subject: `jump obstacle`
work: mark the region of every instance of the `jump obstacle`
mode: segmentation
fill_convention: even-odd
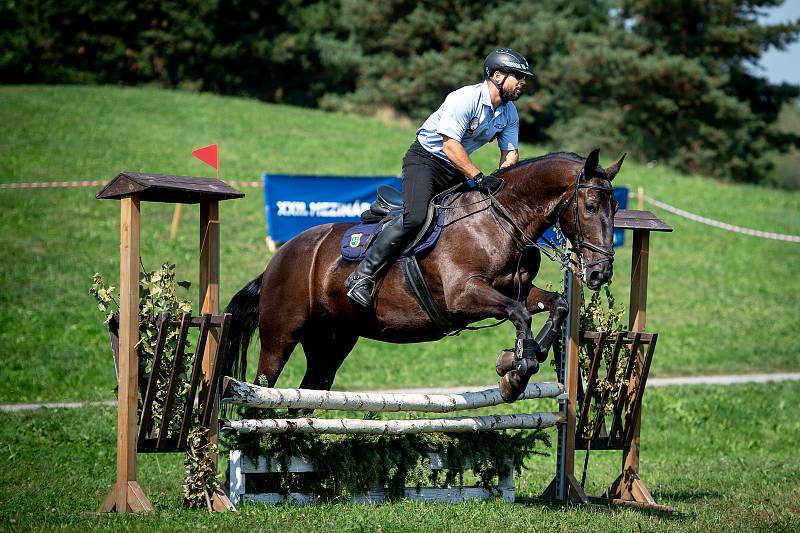
[[[281,389],[261,387],[226,377],[222,388],[221,403],[263,408],[314,409],[383,412],[424,412],[445,413],[494,406],[504,403],[498,388],[458,394],[423,394],[336,392],[301,389]],[[245,420],[220,420],[220,429],[248,433],[289,433],[401,435],[438,432],[455,433],[497,431],[507,429],[542,429],[564,422],[561,412],[523,413],[522,414],[381,420],[305,418]],[[251,475],[281,473],[281,463],[273,458],[262,457],[252,460],[237,449],[229,452],[229,496],[234,505],[246,502],[269,503],[311,503],[319,501],[318,495],[310,493],[246,493],[246,480]],[[500,479],[495,490],[479,487],[421,488],[405,487],[404,496],[408,499],[454,503],[472,499],[489,499],[499,496],[508,501],[514,500],[513,459],[506,458],[509,474]],[[563,397],[563,387],[558,383],[530,384],[517,400]],[[380,503],[386,500],[388,493],[380,486],[353,497],[352,501],[358,503]],[[291,457],[288,462],[288,471],[294,473],[316,473],[316,467],[303,457]],[[429,454],[428,460],[432,470],[439,470],[447,466],[441,454]],[[471,464],[465,463],[464,468],[471,468]]]
[[[380,432],[474,431],[557,426],[556,474],[543,496],[557,501],[581,504],[590,502],[574,475],[576,449],[614,449],[623,451],[622,472],[602,497],[607,501],[660,509],[638,475],[641,402],[657,335],[645,333],[649,244],[649,232],[673,230],[650,212],[622,210],[615,215],[615,228],[633,230],[629,330],[613,335],[615,360],[622,345],[630,345],[631,356],[624,373],[627,384],[614,407],[613,420],[609,429],[601,417],[590,431],[584,426],[590,402],[598,394],[595,390],[601,348],[612,339],[606,333],[578,332],[578,313],[570,312],[564,328],[559,383],[532,384],[520,398],[558,398],[561,408],[556,412],[431,419],[406,421],[357,421],[318,419],[217,420],[218,388],[222,380],[216,361],[227,317],[217,315],[219,308],[219,201],[245,196],[219,180],[123,172],[96,195],[99,199],[121,199],[120,248],[120,306],[118,356],[118,407],[117,482],[99,508],[100,512],[153,511],[150,503],[136,481],[136,453],[180,451],[185,444],[183,428],[175,441],[167,443],[166,434],[155,430],[146,409],[137,425],[137,386],[142,387],[145,408],[152,399],[151,384],[141,384],[138,375],[138,281],[141,202],[200,203],[200,300],[203,317],[182,317],[182,323],[199,325],[205,344],[200,350],[190,380],[185,408],[190,410],[198,384],[203,423],[208,423],[209,440],[216,445],[218,428],[242,431]],[[499,391],[493,389],[461,395],[400,395],[306,391],[295,389],[264,389],[226,377],[224,401],[247,405],[346,409],[376,411],[379,403],[385,411],[410,410],[445,412],[498,404]],[[583,380],[578,371],[578,349],[581,341],[595,345],[590,375]],[[580,289],[572,274],[566,273],[567,297],[571,311],[580,307]],[[231,496],[238,501],[244,496],[243,487],[234,484],[236,468],[243,474],[248,462],[231,454],[233,472]],[[235,508],[226,494],[213,494],[213,509],[221,511]],[[513,480],[505,479],[498,484],[504,498],[513,500]],[[274,471],[274,462],[258,460],[251,470]],[[308,471],[302,460],[292,461],[297,471]],[[174,396],[174,384],[171,380],[169,395]],[[579,411],[582,415],[580,428],[576,423]],[[171,318],[162,317],[162,325]],[[431,464],[442,461],[434,457]]]

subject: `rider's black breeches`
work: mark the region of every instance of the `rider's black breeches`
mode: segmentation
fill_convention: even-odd
[[[428,206],[434,196],[450,187],[462,182],[464,178],[457,170],[448,163],[425,150],[416,140],[410,147],[403,160],[402,177],[402,189],[404,206],[403,219],[403,232],[408,240],[412,239],[420,230],[426,219]]]

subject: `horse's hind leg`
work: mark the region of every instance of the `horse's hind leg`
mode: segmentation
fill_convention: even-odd
[[[275,387],[278,378],[298,342],[293,332],[284,332],[274,335],[270,333],[261,335],[261,346],[259,360],[255,382],[261,384],[260,381],[266,379],[266,386]]]
[[[256,384],[261,379],[266,378],[266,386],[275,387],[279,376],[301,337],[301,333],[308,319],[308,314],[298,305],[303,303],[296,300],[290,300],[286,303],[277,306],[272,299],[263,299],[259,315],[260,354],[256,378]],[[274,298],[277,302],[287,302],[286,299]]]

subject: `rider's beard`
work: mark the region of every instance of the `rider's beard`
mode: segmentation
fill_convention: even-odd
[[[514,101],[518,100],[521,95],[521,90],[517,92],[516,88],[514,89],[503,89],[503,99],[506,101]]]

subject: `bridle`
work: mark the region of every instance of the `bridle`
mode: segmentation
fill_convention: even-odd
[[[512,239],[515,244],[523,253],[533,248],[537,248],[551,260],[559,262],[563,270],[570,269],[580,279],[585,282],[585,274],[586,270],[604,262],[612,263],[615,252],[613,248],[607,249],[584,240],[580,219],[580,212],[578,206],[578,193],[580,189],[593,189],[613,194],[613,185],[603,186],[580,181],[584,176],[584,167],[575,174],[575,185],[572,192],[566,200],[561,202],[555,211],[554,225],[558,225],[564,210],[571,204],[573,208],[573,218],[575,226],[575,238],[569,251],[577,256],[576,262],[569,253],[565,253],[561,247],[544,238],[545,246],[527,236],[508,211],[495,196],[498,191],[487,194],[493,214],[498,224]],[[587,249],[602,255],[602,258],[587,264],[584,261],[581,249]],[[504,219],[522,238],[517,237],[513,231],[508,231],[500,221],[498,215]]]
[[[572,201],[573,207],[573,218],[575,225],[575,242],[570,250],[578,256],[579,263],[579,271],[582,273],[588,269],[602,263],[606,262],[613,263],[613,258],[615,253],[613,246],[609,249],[603,248],[596,245],[583,239],[583,232],[580,219],[578,205],[578,191],[581,189],[590,189],[597,190],[613,194],[613,185],[606,186],[596,185],[586,182],[581,183],[581,178],[585,176],[583,166],[576,176],[576,184],[572,194],[568,203]],[[583,263],[583,256],[580,251],[583,248],[587,249],[602,255],[604,257],[587,264]],[[556,220],[560,219],[560,213]]]

